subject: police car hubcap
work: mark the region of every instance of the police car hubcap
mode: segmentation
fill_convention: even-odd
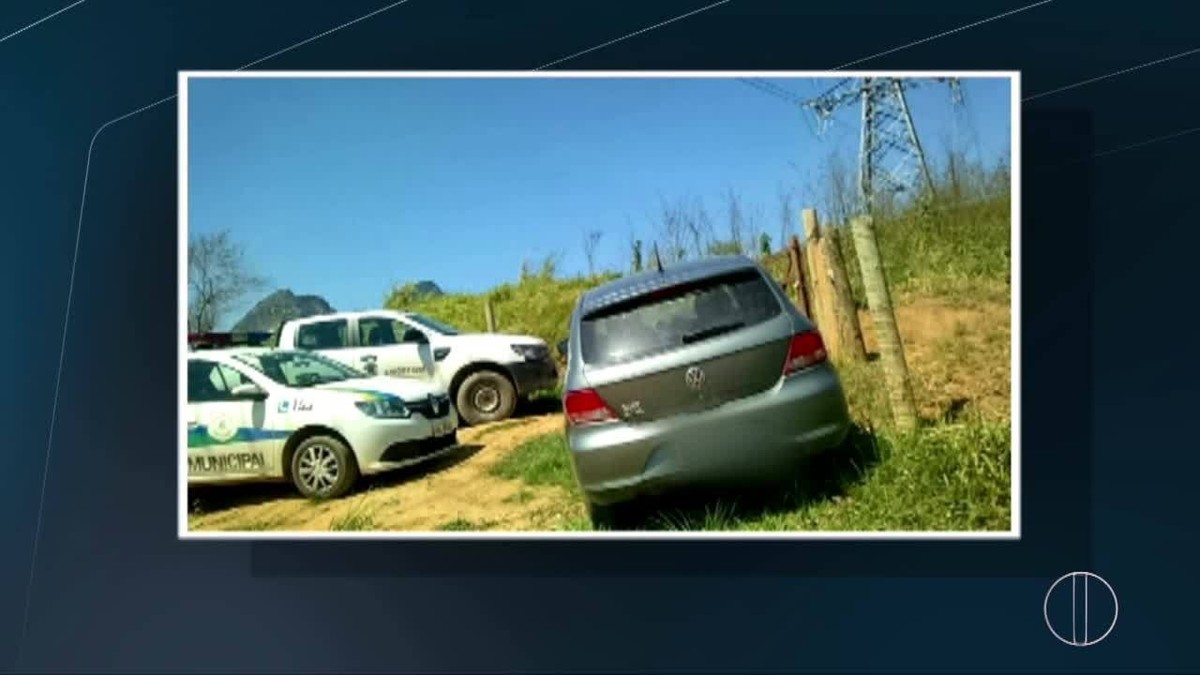
[[[329,447],[324,445],[313,445],[304,450],[299,463],[299,477],[305,486],[317,492],[326,491],[335,484],[339,474],[339,469],[337,457]]]

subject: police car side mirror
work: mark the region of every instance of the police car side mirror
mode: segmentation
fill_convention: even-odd
[[[234,387],[231,391],[232,396],[236,399],[242,400],[261,401],[265,400],[268,396],[267,392],[258,386],[252,383],[246,383]]]

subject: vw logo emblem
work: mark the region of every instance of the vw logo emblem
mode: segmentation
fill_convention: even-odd
[[[690,389],[698,391],[704,386],[705,380],[705,374],[703,370],[698,367],[694,366],[687,369],[684,379],[686,384]]]

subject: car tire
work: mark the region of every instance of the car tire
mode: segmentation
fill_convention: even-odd
[[[460,385],[456,394],[456,406],[461,419],[471,426],[504,420],[512,416],[517,404],[517,392],[511,381],[504,374],[491,370],[483,370],[470,375]]]
[[[605,505],[589,503],[588,508],[589,516],[594,529],[601,530],[625,530],[636,529],[638,511],[634,502],[619,502]]]
[[[316,435],[301,441],[292,454],[290,462],[290,474],[293,485],[304,496],[311,499],[330,499],[343,496],[353,487],[359,476],[357,464],[348,446],[337,438],[326,435]]]

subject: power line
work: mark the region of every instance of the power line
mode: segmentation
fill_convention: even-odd
[[[879,194],[932,195],[934,185],[906,96],[907,90],[921,85],[922,80],[894,78],[844,78],[816,97],[805,99],[773,83],[754,78],[741,78],[742,82],[815,115],[820,135],[824,133],[836,114],[843,108],[856,104],[860,107],[859,195],[865,209],[870,212]],[[952,104],[957,107],[963,104],[961,84],[957,78],[932,78],[931,80],[949,85]]]

